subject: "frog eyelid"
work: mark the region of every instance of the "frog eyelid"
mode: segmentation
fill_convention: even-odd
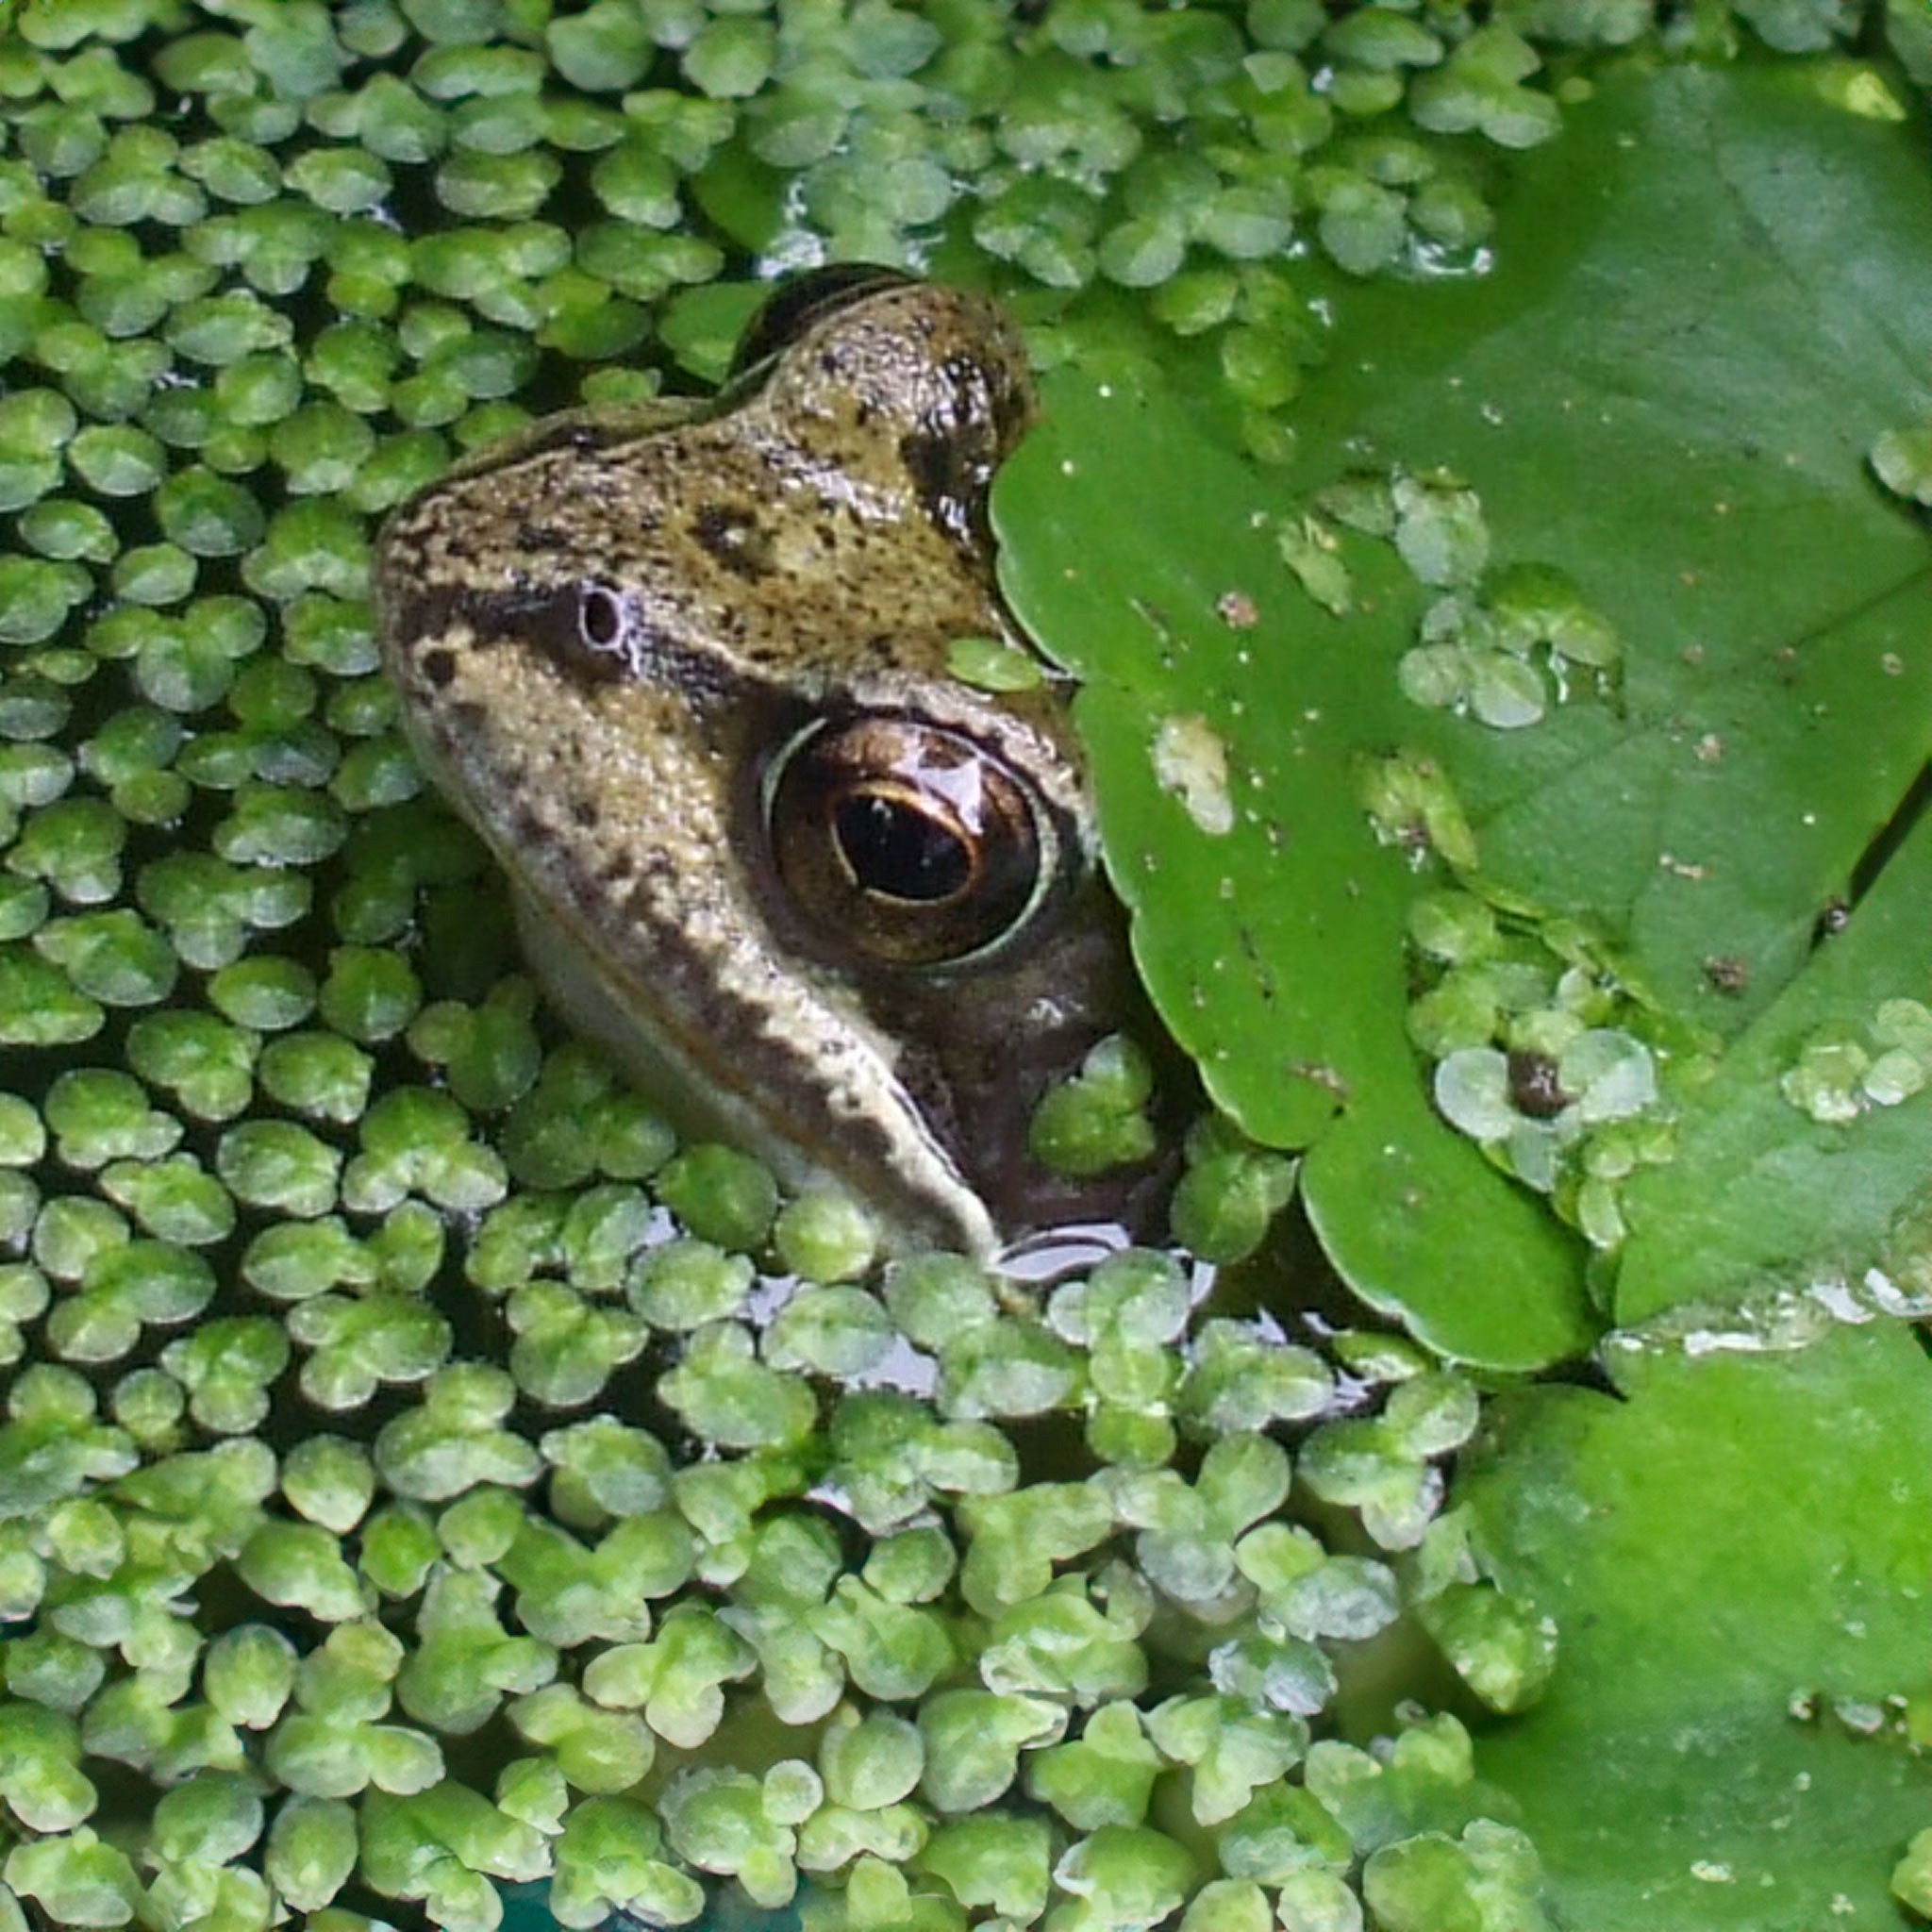
[[[765,367],[829,317],[888,288],[909,284],[911,277],[880,264],[847,262],[808,271],[779,284],[748,322],[726,375],[727,387],[755,381]]]

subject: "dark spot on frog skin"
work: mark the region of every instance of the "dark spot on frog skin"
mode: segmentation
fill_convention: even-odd
[[[699,508],[691,521],[691,531],[700,547],[736,575],[754,582],[769,575],[772,569],[770,539],[755,511],[744,506],[710,503]]]
[[[977,545],[984,541],[984,531],[976,527],[968,501],[972,484],[971,470],[945,437],[922,433],[904,438],[898,449],[906,469],[916,480],[924,507],[936,524],[957,541]]]
[[[967,358],[950,358],[941,366],[948,400],[936,408],[918,430],[902,438],[898,454],[908,472],[915,478],[924,508],[937,525],[962,546],[984,553],[991,548],[987,511],[987,491],[1000,456],[1026,419],[1027,400],[998,374]]]
[[[428,684],[439,690],[446,688],[454,679],[457,666],[455,653],[446,647],[434,647],[422,653],[418,660],[425,677]]]

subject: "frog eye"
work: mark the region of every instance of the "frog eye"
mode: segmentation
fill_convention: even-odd
[[[766,830],[773,860],[793,906],[833,952],[875,963],[914,966],[960,965],[997,947],[1024,925],[1040,901],[1051,872],[1041,846],[1051,841],[1029,788],[1003,761],[963,735],[905,717],[884,715],[814,725],[792,741],[774,762],[766,782]]]
[[[874,264],[852,262],[832,265],[804,273],[781,284],[755,313],[735,353],[727,379],[736,378],[786,349],[832,314],[882,289],[905,284],[910,279],[899,272]]]

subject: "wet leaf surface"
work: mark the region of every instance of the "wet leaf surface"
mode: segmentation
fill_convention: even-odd
[[[1484,872],[1552,909],[1589,919],[1624,944],[1644,983],[1673,1009],[1724,1035],[1737,1032],[1804,963],[1818,915],[1851,874],[1932,748],[1932,559],[1924,521],[1875,484],[1866,459],[1878,436],[1932,409],[1932,176],[1911,124],[1857,116],[1825,95],[1834,69],[1807,63],[1724,74],[1687,70],[1608,83],[1557,142],[1527,162],[1501,221],[1495,275],[1434,291],[1365,289],[1340,311],[1337,358],[1298,412],[1307,480],[1357,460],[1452,466],[1480,492],[1497,555],[1562,568],[1627,641],[1623,708],[1573,702],[1529,731],[1499,732],[1450,719],[1436,743],[1480,833]],[[1719,956],[1744,962],[1746,985],[1721,991],[1705,968]],[[1857,208],[1860,246],[1847,250],[1840,209]]]
[[[1834,1327],[1821,1342],[1792,1354],[1664,1352],[1614,1357],[1623,1401],[1590,1391],[1546,1388],[1502,1399],[1460,1490],[1503,1586],[1559,1625],[1559,1665],[1544,1703],[1478,1741],[1480,1771],[1519,1798],[1566,1923],[1599,1932],[1787,1932],[1901,1926],[1906,1918],[1887,1893],[1891,1866],[1932,1806],[1932,1774],[1902,1739],[1896,1697],[1924,1700],[1928,1688],[1925,1631],[1932,1583],[1932,1416],[1924,1356],[1908,1329],[1885,1321],[1871,1328]]]

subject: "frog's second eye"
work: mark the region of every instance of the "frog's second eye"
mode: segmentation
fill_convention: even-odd
[[[735,353],[728,375],[736,379],[800,340],[811,327],[883,289],[909,285],[908,277],[896,271],[867,263],[839,263],[805,273],[781,284],[754,315]]]
[[[963,735],[902,716],[883,715],[813,725],[791,741],[774,761],[766,780],[766,832],[773,859],[794,908],[832,953],[881,964],[918,966],[958,965],[993,951],[1021,929],[1041,900],[1049,871],[1049,835],[1027,784],[1005,763]]]

